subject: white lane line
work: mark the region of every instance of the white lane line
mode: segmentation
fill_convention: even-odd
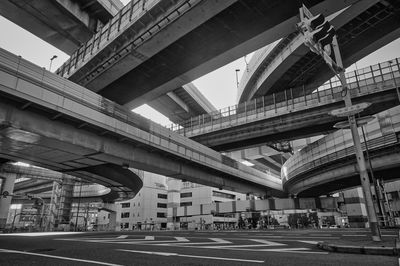
[[[72,258],[59,256],[44,254],[35,253],[22,251],[15,250],[1,249],[0,248],[0,252],[10,253],[14,253],[28,255],[44,257],[56,259],[59,259],[73,261],[84,262],[94,264],[104,265],[113,266],[121,266],[123,265],[117,264],[109,263],[98,261],[88,260]]]
[[[154,236],[145,236],[145,240],[154,240],[155,239]]]
[[[256,242],[266,244],[266,246],[283,246],[288,244],[286,244],[280,243],[266,240],[260,239],[250,239],[248,240]]]
[[[190,255],[174,253],[158,252],[145,251],[135,250],[131,250],[117,249],[117,250],[126,252],[139,253],[152,255],[169,256],[187,257],[192,258],[209,259],[218,260],[233,261],[246,262],[259,263],[263,263],[266,261],[257,260],[237,259],[237,258],[217,257],[204,256]]]
[[[310,236],[332,236],[332,234],[310,234]]]
[[[180,242],[189,242],[189,240],[187,238],[183,237],[175,237],[176,240]]]
[[[316,244],[319,242],[317,241],[312,241],[302,240],[298,240],[298,242],[300,242],[310,244]]]
[[[196,248],[209,249],[218,249],[233,250],[240,251],[261,252],[274,252],[295,253],[303,253],[318,254],[325,255],[330,253],[328,252],[312,251],[311,252],[309,248],[283,248],[275,249],[271,248],[267,249],[256,249],[253,247],[262,247],[266,246],[261,244],[259,245],[243,245],[221,246],[196,246]],[[185,246],[180,246],[182,247],[189,248],[193,248],[192,246],[188,245],[183,245]]]
[[[219,244],[231,244],[232,242],[219,238],[208,238],[211,240],[218,243]]]
[[[364,234],[344,234],[341,236],[352,237],[364,237],[368,235]]]
[[[198,245],[208,245],[225,244],[231,244],[232,242],[223,239],[217,238],[208,238],[214,242],[201,242],[183,243],[181,242],[177,243],[173,243],[157,244],[155,245],[166,246],[177,246],[187,245],[191,246]],[[188,242],[190,241],[186,239],[186,242]]]
[[[128,235],[121,235],[116,238],[118,239],[124,239],[128,237]]]
[[[44,236],[61,235],[68,235],[77,234],[81,234],[84,232],[34,232],[32,233],[20,233],[4,234],[0,234],[0,236],[33,236],[31,237]]]

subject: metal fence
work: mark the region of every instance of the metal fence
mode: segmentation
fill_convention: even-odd
[[[262,97],[257,98],[251,101],[224,108],[214,112],[200,115],[192,118],[180,124],[173,124],[169,126],[170,129],[188,137],[251,122],[258,120],[281,115],[286,113],[305,109],[343,100],[342,93],[342,87],[338,78],[334,77],[320,86],[315,86],[312,93],[306,93],[311,89],[303,87],[291,88],[287,90]],[[400,74],[399,69],[400,57],[387,62],[381,63],[357,70],[349,72],[346,75],[352,97],[356,97],[390,89],[400,83]]]

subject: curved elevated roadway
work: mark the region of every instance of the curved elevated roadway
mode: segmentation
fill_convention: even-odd
[[[82,186],[82,190],[80,193],[81,197],[94,200],[95,199],[101,200],[108,202],[119,200],[125,200],[133,198],[138,191],[124,193],[120,193],[120,190],[113,187],[111,183],[102,182],[104,185],[87,183],[76,177],[51,170],[47,169],[30,166],[21,166],[9,164],[3,164],[1,167],[0,176],[2,172],[19,174],[14,187],[13,194],[38,194],[43,198],[50,198],[54,182],[61,183],[65,182],[65,178],[70,181],[75,182],[82,182],[86,183]],[[143,172],[138,170],[132,169],[142,180],[143,178]],[[77,191],[75,192],[74,197],[78,197]],[[137,189],[141,190],[141,187],[137,185]],[[130,188],[126,188],[126,191],[130,191]]]
[[[0,103],[0,135],[1,157],[16,161],[22,159],[34,165],[74,175],[96,183],[100,180],[108,180],[117,188],[129,187],[135,191],[139,178],[129,178],[127,167],[139,169],[193,182],[247,193],[252,192],[262,194],[282,192],[281,179],[248,167],[150,121],[100,96],[57,75],[53,74],[1,49],[0,58],[0,88],[2,95]]]
[[[332,72],[326,65],[321,57],[312,52],[303,44],[304,36],[297,32],[289,35],[277,42],[257,51],[250,62],[250,71],[244,73],[239,88],[239,103],[288,89],[304,86],[307,92],[311,92],[313,88],[308,88],[307,84],[321,84],[333,76]],[[337,31],[338,40],[344,66],[348,67],[362,58],[396,39],[400,36],[400,22],[397,18],[400,14],[400,5],[398,1],[392,1],[364,0],[353,4],[346,9],[333,15],[330,21]]]
[[[317,196],[352,187],[360,186],[357,162],[356,161],[351,133],[349,130],[339,130],[311,144],[295,154],[284,163],[281,173],[285,189],[291,194],[301,196]],[[400,106],[398,106],[376,115],[376,118],[365,126],[365,133],[373,170],[376,178],[393,179],[400,177]],[[361,131],[359,129],[363,150],[365,150],[365,144]]]
[[[245,148],[257,145],[270,144],[286,140],[291,140],[333,132],[333,125],[337,122],[344,120],[344,118],[334,117],[328,114],[332,110],[345,106],[341,94],[341,85],[336,77],[321,86],[314,87],[314,93],[307,93],[303,87],[288,90],[252,100],[211,113],[191,118],[181,125],[177,125],[174,129],[181,134],[216,150],[227,151]],[[373,103],[370,107],[364,111],[361,115],[371,115],[398,105],[398,98],[396,90],[400,84],[400,78],[399,65],[391,65],[388,61],[352,72],[346,74],[354,103],[367,102]],[[399,58],[392,61],[399,61]]]

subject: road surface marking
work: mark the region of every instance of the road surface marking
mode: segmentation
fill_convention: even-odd
[[[176,253],[159,252],[145,251],[135,250],[131,250],[117,249],[117,250],[126,252],[139,253],[152,255],[169,256],[187,257],[192,258],[211,259],[218,260],[246,262],[259,263],[263,263],[266,261],[255,260],[239,259],[235,258],[219,257],[202,256],[192,255],[188,255]]]
[[[155,239],[154,236],[145,236],[145,240],[154,240]]]
[[[166,246],[175,246],[180,245],[178,246],[185,245],[190,245],[188,246],[197,245],[207,245],[224,244],[231,244],[232,242],[223,239],[217,238],[208,238],[214,242],[200,242],[185,243],[179,242],[181,243],[173,243],[157,244],[155,245]],[[190,241],[186,239],[187,242],[189,242]]]
[[[319,242],[317,241],[312,241],[302,240],[298,240],[298,242],[300,242],[310,244],[316,244]]]
[[[191,240],[186,239],[188,238],[182,237],[175,237],[176,240],[180,242],[188,242]]]
[[[332,236],[332,234],[310,234],[310,236]]]
[[[219,238],[208,238],[211,240],[218,243],[219,244],[231,244],[232,242]]]
[[[31,233],[20,233],[4,234],[0,234],[0,236],[30,236],[34,237],[39,236],[43,236],[60,235],[66,235],[77,234],[81,234],[84,232],[35,232]]]
[[[352,237],[364,237],[368,235],[364,234],[344,234],[341,236]]]
[[[124,239],[128,237],[128,235],[121,235],[116,238],[118,239]]]
[[[84,262],[88,263],[104,265],[113,266],[121,266],[123,265],[117,264],[109,263],[98,261],[88,260],[72,258],[59,256],[44,254],[35,253],[22,251],[15,250],[1,249],[0,248],[0,252],[13,253],[29,255],[36,256],[51,258],[58,259],[73,261]]]
[[[280,243],[266,240],[258,239],[250,239],[248,240],[260,243],[266,244],[266,246],[279,246],[288,245],[286,244]]]

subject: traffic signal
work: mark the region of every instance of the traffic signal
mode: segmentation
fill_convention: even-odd
[[[325,19],[324,15],[320,14],[318,15],[304,20],[305,27],[307,28],[307,32],[306,37],[310,40],[311,40],[315,43],[319,43],[321,46],[321,48],[331,43],[332,43],[334,37],[336,32],[332,25]]]

